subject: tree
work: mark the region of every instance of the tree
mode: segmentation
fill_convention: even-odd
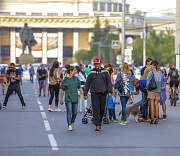
[[[146,39],[146,56],[149,57],[150,57],[159,61],[159,65],[162,66],[166,66],[166,64],[173,64],[175,60],[174,58],[175,50],[175,40],[174,31],[171,29],[166,29],[166,31],[165,32],[161,31],[158,35],[157,32],[154,30],[153,30],[149,33],[151,34],[149,39]],[[135,67],[143,64],[143,39],[139,38],[141,37],[136,37],[133,44],[133,49],[132,56],[134,60],[135,64],[134,62]]]

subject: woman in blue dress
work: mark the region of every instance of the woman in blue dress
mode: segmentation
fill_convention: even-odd
[[[160,100],[159,102],[161,106],[162,104],[163,116],[163,120],[166,120],[167,119],[166,110],[166,103],[165,103],[167,98],[166,93],[166,87],[167,79],[164,74],[160,71],[162,75],[163,81],[161,89]]]

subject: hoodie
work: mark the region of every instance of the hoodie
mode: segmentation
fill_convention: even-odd
[[[95,68],[90,71],[88,76],[86,82],[84,93],[84,97],[85,95],[86,97],[89,90],[90,88],[91,93],[112,93],[112,85],[110,76],[107,70],[103,68],[99,69],[98,69]]]

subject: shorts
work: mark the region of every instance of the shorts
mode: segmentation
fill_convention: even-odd
[[[178,88],[179,84],[179,81],[177,80],[173,80],[171,81],[170,82],[170,88],[171,86],[172,88],[175,83],[175,88]]]
[[[46,86],[46,80],[39,80],[39,86],[41,87],[42,86]]]
[[[160,93],[158,92],[148,92],[148,97],[147,98],[151,100],[160,100]]]

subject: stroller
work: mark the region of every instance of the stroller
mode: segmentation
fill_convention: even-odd
[[[86,108],[87,111],[82,119],[82,123],[84,124],[88,124],[89,120],[88,118],[91,118],[91,123],[93,123],[94,125],[93,118],[93,111],[92,106],[91,104],[89,108]],[[103,117],[103,124],[109,124],[108,113],[108,102],[106,102],[105,111]]]

